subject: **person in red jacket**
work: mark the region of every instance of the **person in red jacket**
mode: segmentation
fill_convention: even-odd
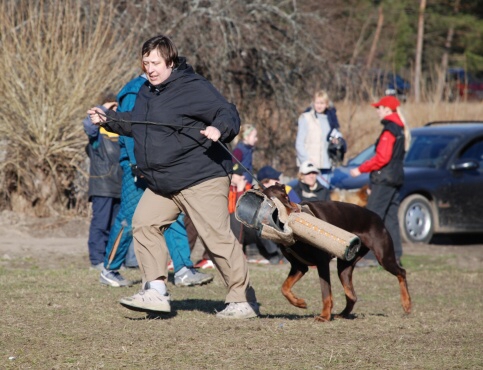
[[[404,180],[403,161],[405,153],[410,141],[409,130],[399,109],[400,103],[395,96],[385,96],[376,103],[370,104],[375,108],[383,126],[382,131],[375,145],[375,155],[350,172],[354,178],[362,173],[370,172],[371,193],[366,207],[379,215],[384,222],[393,240],[397,259],[399,263],[402,255],[402,245],[400,236],[398,216],[399,200],[399,190]],[[367,258],[369,266],[372,257]],[[374,260],[373,265],[377,265]]]

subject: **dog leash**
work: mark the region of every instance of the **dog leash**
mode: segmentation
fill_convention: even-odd
[[[169,123],[165,123],[149,121],[131,121],[119,119],[115,121],[133,124],[146,124],[159,126],[174,127],[178,127],[190,129],[197,129],[201,130],[206,129],[206,127],[190,126],[186,126],[179,124]],[[225,144],[219,141],[215,141],[227,152],[228,152],[231,157],[249,174],[250,174],[262,191],[266,188],[262,183],[257,180],[253,173],[246,168],[233,154],[225,145]],[[106,121],[100,123],[100,126],[104,126],[104,124],[111,122],[116,122],[113,120],[107,120],[108,116],[104,113],[97,112],[98,115],[106,118]]]

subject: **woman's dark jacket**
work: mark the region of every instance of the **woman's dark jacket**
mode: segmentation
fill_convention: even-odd
[[[153,192],[167,196],[207,180],[225,176],[232,172],[232,160],[229,152],[222,147],[223,143],[228,143],[238,134],[240,127],[240,119],[235,106],[227,101],[205,78],[195,73],[191,66],[187,65],[184,58],[180,58],[180,65],[173,70],[169,78],[160,85],[152,86],[148,82],[141,87],[137,96],[135,106],[131,112],[108,112],[108,122],[103,125],[109,130],[119,134],[133,137],[135,144],[134,148],[137,165],[147,181],[149,187]],[[220,130],[221,136],[218,143],[208,139],[199,132],[210,124]]]

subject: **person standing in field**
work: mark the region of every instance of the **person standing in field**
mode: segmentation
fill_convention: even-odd
[[[297,161],[299,166],[306,161],[312,162],[320,172],[318,176],[324,186],[330,189],[330,179],[333,165],[332,163],[329,149],[331,144],[340,145],[344,154],[346,150],[346,144],[340,131],[340,127],[335,107],[331,106],[328,94],[323,90],[315,92],[311,107],[298,118],[298,128],[295,146],[297,154]]]
[[[92,217],[89,229],[88,244],[89,257],[91,265],[91,269],[102,270],[110,231],[120,207],[121,183],[122,172],[118,161],[120,150],[118,139],[118,135],[108,132],[104,129],[100,128],[91,121],[90,116],[87,116],[83,121],[84,130],[89,140],[86,149],[87,154],[90,160],[88,194],[89,200],[92,204]],[[104,99],[103,105],[96,108],[104,112],[110,109],[117,110],[117,104],[115,95],[109,93]]]
[[[376,142],[374,156],[363,163],[359,167],[351,169],[350,173],[354,178],[362,173],[370,172],[370,193],[366,207],[380,216],[389,232],[393,240],[396,256],[399,263],[403,253],[399,227],[398,213],[399,205],[399,190],[404,181],[403,163],[405,152],[408,148],[410,143],[410,132],[400,111],[400,102],[395,96],[383,96],[378,102],[371,104],[375,108],[383,126],[381,133]],[[369,266],[374,256],[365,256]]]

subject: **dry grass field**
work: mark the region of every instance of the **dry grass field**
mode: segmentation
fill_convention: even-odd
[[[288,271],[288,266],[250,266],[250,272],[261,306],[262,317],[246,321],[227,321],[214,318],[214,311],[222,308],[225,291],[217,275],[212,284],[195,288],[178,288],[169,283],[173,301],[171,314],[154,318],[127,310],[118,304],[119,297],[136,293],[140,286],[124,289],[102,287],[98,282],[98,273],[88,270],[86,238],[87,222],[83,220],[51,221],[26,221],[4,212],[0,220],[0,308],[0,369],[336,369],[483,369],[481,338],[483,334],[482,262],[483,247],[479,238],[471,245],[404,245],[406,253],[403,262],[408,272],[408,280],[413,302],[413,312],[406,317],[400,305],[397,279],[380,268],[357,268],[354,274],[355,287],[359,297],[352,319],[331,321],[323,324],[314,322],[313,317],[320,312],[321,300],[315,269],[310,271],[295,288],[297,294],[307,299],[309,307],[303,310],[290,306],[280,292],[280,286]],[[334,313],[341,310],[344,304],[343,293],[334,270],[332,273],[335,301]],[[139,270],[124,271],[130,279],[139,279]]]

